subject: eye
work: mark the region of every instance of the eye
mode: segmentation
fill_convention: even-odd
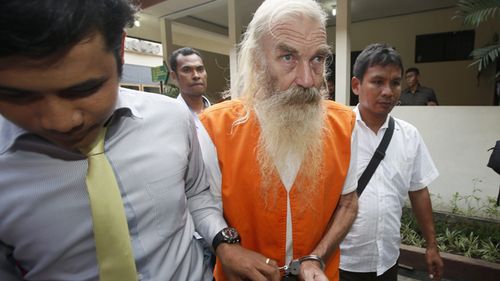
[[[395,81],[391,81],[393,82],[391,83],[393,87],[397,87],[401,85],[401,81],[399,80],[393,80]]]
[[[16,93],[4,92],[0,92],[0,101],[1,101],[14,104],[28,104],[37,100],[41,98],[41,96],[36,94],[30,93]]]
[[[313,62],[316,63],[323,63],[325,60],[325,56],[319,55],[320,56],[316,56],[313,58]]]
[[[74,99],[86,97],[94,94],[100,90],[103,86],[105,83],[105,81],[101,81],[99,82],[94,84],[94,83],[77,87],[68,89],[62,92],[59,96],[69,99]]]
[[[287,62],[291,62],[293,58],[292,54],[286,54],[281,57],[283,61]]]

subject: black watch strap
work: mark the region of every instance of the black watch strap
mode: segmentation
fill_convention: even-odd
[[[213,240],[212,245],[212,246],[215,252],[217,248],[221,243],[223,243],[233,244],[240,243],[241,240],[239,234],[235,228],[230,227],[226,227],[216,234]]]

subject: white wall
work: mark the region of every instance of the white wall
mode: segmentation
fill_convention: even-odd
[[[441,200],[435,198],[434,207],[443,210],[447,210],[452,199],[453,193],[457,192],[463,196],[472,194],[474,186],[481,190],[475,194],[481,197],[481,202],[486,202],[487,196],[497,198],[500,185],[500,175],[496,174],[492,169],[486,166],[491,152],[487,150],[495,145],[496,140],[500,140],[500,107],[482,106],[442,106],[436,107],[400,106],[394,108],[393,115],[411,123],[417,127],[423,138],[440,173],[439,177],[429,188],[432,194],[441,196]]]

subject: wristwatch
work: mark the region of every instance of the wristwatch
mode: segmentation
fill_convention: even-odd
[[[216,234],[216,235],[213,240],[212,245],[212,246],[215,252],[217,248],[221,243],[223,243],[233,244],[240,243],[240,238],[239,234],[235,228],[230,227],[226,227]]]

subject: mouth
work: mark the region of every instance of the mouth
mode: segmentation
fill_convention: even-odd
[[[379,101],[378,104],[379,104],[386,107],[391,106],[393,106],[395,103],[391,101]]]
[[[86,129],[82,129],[73,131],[68,133],[53,133],[50,135],[50,139],[54,142],[61,144],[68,147],[72,147],[77,145],[79,144],[87,138],[97,126],[97,124]]]

